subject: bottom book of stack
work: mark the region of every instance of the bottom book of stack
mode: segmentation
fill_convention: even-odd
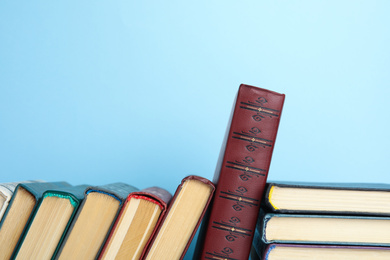
[[[262,209],[256,228],[252,254],[253,259],[273,260],[280,259],[390,259],[390,206],[388,202],[390,198],[390,186],[386,185],[360,184],[331,184],[319,183],[315,184],[295,183],[269,183]]]

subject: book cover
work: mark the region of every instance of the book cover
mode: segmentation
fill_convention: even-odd
[[[266,244],[275,243],[312,244],[358,245],[365,246],[390,246],[390,233],[384,231],[390,229],[390,217],[358,216],[330,215],[314,215],[292,214],[281,214],[267,213],[260,221],[258,228],[262,229],[258,231],[261,236],[261,242]]]
[[[168,207],[167,211],[154,235],[149,247],[146,252],[141,258],[146,260],[157,259],[164,259],[168,260],[183,259],[194,236],[205,214],[215,190],[214,184],[207,179],[199,176],[192,175],[184,178],[178,187]],[[172,253],[173,251],[178,252],[178,254]],[[172,255],[176,255],[174,258]]]
[[[65,187],[56,189],[52,189],[45,191],[29,223],[26,227],[26,231],[20,241],[18,248],[14,253],[14,258],[19,259],[21,254],[17,254],[21,251],[23,255],[28,255],[32,258],[38,258],[38,255],[47,255],[49,260],[55,255],[78,208],[84,198],[84,192],[88,185],[77,185],[79,186]],[[67,218],[63,212],[58,209],[58,213],[51,210],[44,215],[39,214],[42,205],[47,198],[65,199],[71,204],[72,208],[70,215]],[[56,217],[62,219],[66,217],[63,228],[58,227],[56,222],[52,223],[49,221]],[[40,225],[34,221],[36,220],[41,222],[44,217],[48,222],[44,229],[40,229],[37,225]],[[30,243],[33,238],[34,244],[34,248],[29,248],[23,244],[25,240]],[[29,238],[35,235],[28,232],[35,232],[39,231],[40,233],[39,237]],[[56,238],[49,234],[54,234],[53,230],[55,230]]]
[[[99,186],[93,186],[85,189],[85,198],[82,202],[58,250],[55,259],[66,259],[70,256],[76,258],[93,258],[98,257],[100,251],[106,240],[120,210],[128,194],[138,190],[136,187],[120,182]],[[94,196],[101,196],[100,203],[98,204],[94,204]],[[114,203],[109,204],[109,201],[113,201]],[[79,246],[83,244],[83,248]]]
[[[155,225],[149,237],[150,238],[146,238],[146,243],[140,249],[140,254],[137,259],[144,254],[158,226],[166,212],[167,206],[172,198],[172,195],[166,190],[160,187],[150,187],[139,191],[133,192],[128,195],[126,200],[118,216],[107,240],[100,254],[99,259],[107,259],[110,241],[114,239],[113,237],[117,229],[124,227],[119,227],[119,223],[122,218],[125,214],[126,205],[129,203],[132,198],[149,201],[159,206],[161,212]],[[126,229],[121,232],[122,234],[121,242],[122,244],[126,237]],[[117,254],[120,252],[120,248],[115,249],[117,250],[112,249],[111,255]],[[128,223],[128,228],[130,228],[131,223]],[[123,256],[128,253],[122,252]],[[126,258],[130,258],[127,254]]]
[[[269,182],[267,186],[264,198],[264,204],[268,210],[278,213],[301,213],[305,214],[309,213],[328,214],[361,215],[377,215],[390,216],[390,204],[387,202],[390,201],[390,184],[368,183],[323,183],[301,182]]]
[[[201,234],[199,236],[196,252],[194,259],[248,259],[260,205],[268,173],[284,102],[285,95],[264,89],[242,84],[239,89],[218,161],[213,181],[217,186],[208,219],[203,225]]]
[[[31,183],[20,183],[16,186],[15,191],[0,223],[0,242],[0,253],[1,251],[0,259],[9,259],[14,251],[18,246],[20,238],[22,237],[30,220],[34,213],[41,199],[43,194],[46,190],[59,188],[60,187],[70,187],[71,185],[66,182],[35,182]],[[24,201],[25,196],[29,197],[28,202]]]

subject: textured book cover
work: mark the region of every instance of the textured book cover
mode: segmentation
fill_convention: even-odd
[[[264,204],[268,210],[278,213],[331,214],[356,215],[367,215],[390,216],[390,184],[370,183],[344,183],[284,182],[271,182],[267,183],[264,198]]]
[[[285,95],[271,91],[247,85],[241,85],[238,92],[231,117],[221,151],[213,181],[217,186],[208,221],[205,222],[198,240],[197,253],[193,259],[248,259],[250,251],[261,200],[268,173],[284,102]]]
[[[73,207],[73,211],[68,220],[66,225],[62,231],[61,229],[61,236],[56,240],[47,236],[47,235],[53,228],[58,229],[59,227],[55,226],[51,226],[52,229],[47,228],[41,231],[41,236],[39,241],[35,241],[36,245],[36,248],[42,248],[47,247],[47,243],[52,243],[56,244],[53,251],[51,252],[52,257],[56,254],[63,239],[79,206],[84,198],[84,192],[88,185],[76,185],[78,186],[65,187],[54,189],[47,190],[43,193],[42,198],[39,203],[36,210],[33,215],[30,222],[26,227],[26,231],[22,237],[18,249],[14,253],[14,257],[17,257],[18,252],[23,245],[23,243],[32,225],[34,225],[34,221],[40,209],[41,205],[46,198],[54,197],[57,198],[69,200],[70,203]],[[56,212],[52,212],[52,216],[56,214]]]

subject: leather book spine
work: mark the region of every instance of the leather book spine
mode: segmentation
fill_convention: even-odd
[[[193,259],[248,259],[250,252],[261,200],[266,182],[285,97],[285,95],[252,86],[242,84],[239,89],[230,121],[221,151],[213,182],[217,184],[215,195],[204,231],[199,238],[197,248],[200,253]]]

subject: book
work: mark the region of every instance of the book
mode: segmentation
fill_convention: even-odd
[[[11,182],[7,183],[0,183],[0,222],[8,206],[16,187],[20,182]],[[34,180],[32,181],[23,181],[23,183],[40,182],[44,182],[39,180]]]
[[[60,244],[80,204],[84,197],[84,192],[88,185],[80,185],[76,186],[48,190],[43,193],[43,197],[26,229],[25,235],[21,238],[18,249],[15,250],[14,255],[14,259],[51,259],[54,255]]]
[[[130,193],[127,198],[105,244],[99,257],[99,259],[105,260],[112,259],[139,259],[146,248],[152,237],[153,232],[157,227],[166,211],[167,205],[173,196],[165,189],[158,187],[150,187],[137,192]]]
[[[101,249],[112,227],[124,201],[129,193],[136,191],[139,189],[124,183],[119,182],[100,186],[88,187],[85,191],[85,198],[82,203],[57,253],[54,259],[92,259],[98,257]]]
[[[274,260],[281,260],[285,259],[294,260],[310,259],[323,260],[333,259],[338,260],[368,260],[366,259],[385,260],[390,259],[390,247],[364,247],[360,246],[330,245],[316,245],[294,244],[271,244],[262,252],[254,251],[252,254],[253,259]]]
[[[282,111],[285,95],[264,89],[242,84],[239,88],[220,154],[213,180],[217,185],[210,212],[207,219],[204,223],[200,234],[194,259],[248,259],[261,200],[266,182]]]
[[[192,240],[203,217],[213,195],[215,188],[212,182],[202,177],[192,175],[184,178],[178,187],[175,193],[164,217],[148,249],[142,259],[149,260],[155,259],[164,260],[170,260],[183,259],[184,256]]]
[[[294,182],[268,182],[264,200],[265,204],[269,210],[279,213],[308,213],[358,215],[390,215],[390,184],[358,183],[316,183]]]
[[[66,182],[35,182],[33,183],[22,183],[18,184],[2,219],[0,223],[0,259],[10,259],[14,251],[17,247],[20,239],[25,231],[27,224],[33,215],[37,206],[42,198],[44,192],[49,189],[55,189],[61,187],[67,187],[72,186]]]
[[[350,245],[373,246],[390,246],[390,232],[386,232],[390,229],[390,217],[356,216],[332,215],[312,215],[290,214],[281,214],[267,213],[264,217],[259,232],[262,242],[266,244],[273,243],[289,243],[312,244],[339,244]]]

